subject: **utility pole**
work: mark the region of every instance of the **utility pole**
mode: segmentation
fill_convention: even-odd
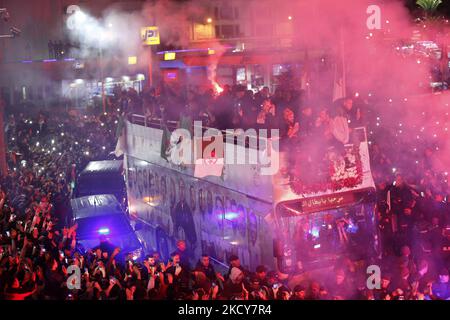
[[[7,166],[6,155],[7,149],[6,151],[4,128],[4,114],[5,104],[2,96],[0,96],[0,176],[2,177],[8,174],[8,170]],[[0,19],[1,17],[4,21],[8,21],[9,15],[8,11],[4,8],[0,8]],[[0,35],[0,38],[8,38],[12,35]]]
[[[5,143],[4,124],[4,112],[6,106],[2,96],[0,96],[0,176],[4,176],[8,174],[8,170],[6,157],[7,149],[7,144]],[[21,34],[21,30],[12,26],[9,30],[11,34],[0,35],[0,40],[2,39],[15,38]],[[7,22],[10,17],[8,10],[5,8],[0,8],[0,18],[6,22]]]
[[[149,76],[149,83],[150,89],[153,85],[153,53],[152,48],[153,47],[149,46],[149,70],[148,68]]]
[[[7,148],[5,143],[4,124],[4,114],[5,104],[2,97],[0,95],[0,176],[2,177],[8,174],[7,162],[6,158]]]

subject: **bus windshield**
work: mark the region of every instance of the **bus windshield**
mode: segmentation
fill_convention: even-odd
[[[115,236],[119,236],[126,233],[133,232],[126,217],[124,214],[115,214],[113,215],[106,215],[94,217],[89,217],[76,220],[78,227],[77,231],[80,239],[88,239],[93,238],[98,239],[99,235]]]
[[[99,194],[114,194],[123,189],[124,185],[123,178],[119,175],[90,174],[92,175],[84,175],[79,178],[77,188],[79,197],[84,196]]]
[[[363,203],[341,208],[294,216],[284,216],[279,219],[279,225],[285,238],[284,241],[288,248],[285,254],[288,256],[285,263],[287,267],[296,266],[305,269],[313,269],[330,266],[337,259],[341,257],[347,257],[353,260],[360,260],[367,259],[375,250],[376,240],[375,233],[374,206],[367,203]]]

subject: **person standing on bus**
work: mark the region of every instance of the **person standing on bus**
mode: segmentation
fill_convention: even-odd
[[[348,97],[341,101],[341,104],[338,109],[338,113],[347,119],[347,123],[348,122],[350,127],[353,128],[357,127],[362,125],[362,115],[360,107],[355,106],[355,104],[352,98]]]
[[[305,140],[311,137],[313,133],[315,124],[314,122],[314,118],[313,109],[310,105],[304,105],[300,106],[299,114],[296,120],[298,121],[300,128],[299,134],[302,139]]]
[[[280,128],[281,146],[281,150],[290,150],[297,145],[298,145],[300,133],[300,129],[299,122],[295,121],[295,115],[291,108],[287,107],[283,111],[282,121],[280,121]]]
[[[278,113],[277,115],[276,105],[272,103],[273,102],[269,99],[265,99],[262,104],[260,112],[258,113],[256,121],[256,125],[258,129],[274,129],[278,128],[279,124],[280,123]]]

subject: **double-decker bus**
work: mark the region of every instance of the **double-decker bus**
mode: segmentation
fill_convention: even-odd
[[[167,132],[156,123],[149,123],[141,116],[133,115],[125,124],[122,143],[130,215],[141,225],[137,232],[147,251],[157,250],[165,260],[175,248],[177,239],[185,240],[191,256],[196,260],[204,253],[210,255],[217,264],[227,266],[230,255],[237,255],[245,267],[252,269],[261,264],[286,272],[295,269],[304,271],[331,266],[335,260],[344,256],[356,260],[375,256],[379,253],[375,211],[374,184],[370,169],[368,143],[364,128],[352,129],[350,143],[336,148],[329,146],[325,148],[319,164],[312,163],[306,152],[292,148],[279,152],[279,169],[275,175],[261,175],[261,164],[217,164],[220,174],[205,176],[198,175],[199,164],[175,164],[165,155],[164,142],[167,138]],[[249,151],[250,145],[240,145],[233,139],[235,150]],[[230,147],[228,138],[225,142],[225,151]]]

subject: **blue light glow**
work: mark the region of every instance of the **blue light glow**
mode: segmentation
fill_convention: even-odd
[[[239,214],[235,212],[227,212],[226,214],[225,212],[224,218],[227,220],[233,220],[238,218],[239,216]]]
[[[346,229],[347,232],[350,233],[357,233],[358,229],[359,229],[358,226],[352,223],[348,225]]]
[[[319,229],[314,227],[314,229],[313,227],[310,233],[312,236],[316,238],[319,237]]]
[[[108,228],[102,228],[98,230],[98,233],[104,235],[108,235],[110,233],[110,229]]]

